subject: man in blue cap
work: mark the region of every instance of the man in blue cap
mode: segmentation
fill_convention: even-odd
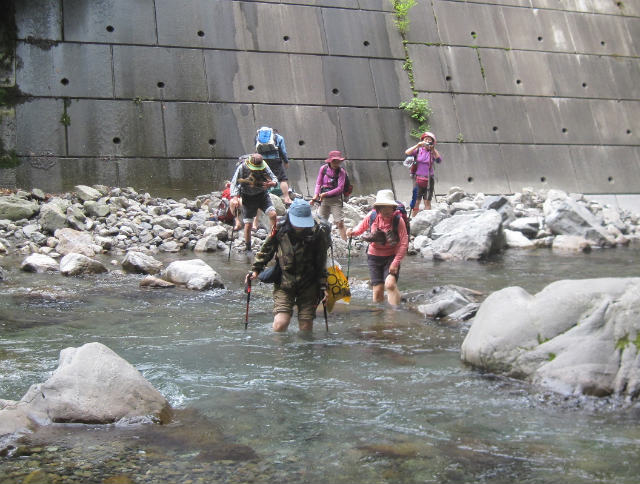
[[[274,256],[282,271],[281,280],[275,282],[273,291],[274,305],[273,311],[274,315],[273,330],[278,332],[287,330],[291,320],[294,306],[298,306],[299,327],[301,331],[311,331],[318,303],[326,298],[327,276],[326,266],[327,254],[331,241],[331,234],[329,225],[313,219],[310,203],[297,197],[292,203],[285,218],[265,241],[256,255],[251,270],[247,277],[254,280]]]

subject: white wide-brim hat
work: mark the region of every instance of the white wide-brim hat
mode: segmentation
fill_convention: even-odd
[[[378,191],[376,195],[376,199],[374,203],[374,207],[377,206],[392,206],[394,207],[398,205],[396,201],[392,190],[386,189]]]

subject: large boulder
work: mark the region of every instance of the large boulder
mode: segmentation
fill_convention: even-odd
[[[481,305],[461,348],[461,359],[476,367],[525,379],[533,383],[564,394],[619,395],[634,399],[640,394],[640,278],[603,278],[583,280],[566,280],[554,282],[533,296],[520,287],[510,287],[491,294]]]
[[[42,273],[49,272],[57,272],[59,269],[59,263],[51,257],[43,254],[35,253],[28,256],[21,264],[21,270],[28,272]]]
[[[154,274],[158,273],[162,270],[163,264],[152,256],[136,251],[128,251],[122,262],[122,266],[125,271],[133,273],[150,274]]]
[[[608,246],[615,245],[615,240],[606,230],[601,221],[590,212],[588,208],[570,197],[566,193],[559,190],[550,190],[544,203],[543,208],[546,226],[556,235],[568,235],[581,236],[599,246]]]
[[[201,259],[191,259],[193,260],[174,261],[163,271],[162,275],[164,279],[179,285],[183,285],[190,289],[199,290],[204,290],[212,288],[224,288],[224,285],[218,273]]]
[[[6,196],[0,197],[0,219],[5,219],[15,221],[23,219],[28,219],[39,212],[39,204],[35,201],[25,199],[15,195],[10,195]]]
[[[43,231],[53,234],[56,230],[64,228],[67,226],[66,217],[66,210],[69,205],[68,203],[60,199],[54,199],[40,207],[39,217],[38,221]]]
[[[39,425],[47,425],[59,423],[107,424],[117,422],[123,419],[144,421],[167,422],[170,416],[170,407],[165,397],[161,394],[129,363],[103,344],[92,342],[77,348],[66,348],[60,352],[59,365],[47,382],[32,385],[20,401],[0,401],[0,436],[27,430]]]
[[[107,272],[109,272],[105,265],[98,261],[79,253],[69,253],[62,258],[60,262],[60,272],[66,276],[73,276],[87,274],[97,274]]]
[[[504,248],[505,242],[502,227],[502,216],[494,210],[480,211],[471,212],[459,212],[453,216],[442,221],[434,227],[431,236],[433,241],[430,247],[434,259],[447,260],[459,260],[482,259]]]
[[[59,240],[55,250],[60,254],[79,253],[92,258],[95,254],[95,248],[91,234],[69,228],[55,230],[54,237]]]

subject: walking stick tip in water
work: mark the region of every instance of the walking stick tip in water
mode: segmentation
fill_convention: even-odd
[[[246,278],[246,282],[245,291],[247,294],[246,310],[245,315],[245,329],[246,331],[248,327],[249,307],[251,292],[251,273],[249,273]]]

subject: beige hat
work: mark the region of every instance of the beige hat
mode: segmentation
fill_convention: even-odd
[[[378,191],[376,195],[376,199],[374,203],[374,207],[379,206],[392,206],[394,207],[398,205],[396,201],[392,190],[386,189]]]

